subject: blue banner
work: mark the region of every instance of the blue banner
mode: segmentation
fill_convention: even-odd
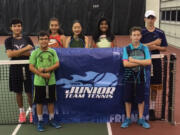
[[[122,62],[122,48],[86,49],[76,48],[70,49],[56,49],[60,62],[60,68],[58,68],[56,72],[57,96],[57,100],[56,104],[55,113],[56,119],[64,123],[71,122],[119,122],[124,120],[125,116],[125,111],[123,99],[123,76],[124,70]],[[146,72],[147,78],[145,94],[145,105],[144,118],[148,119],[149,90],[149,86],[150,70],[148,66]],[[137,109],[137,105],[133,104],[132,120],[136,121],[138,116]],[[46,106],[45,107],[44,119],[48,120]],[[36,115],[34,120],[37,121]]]

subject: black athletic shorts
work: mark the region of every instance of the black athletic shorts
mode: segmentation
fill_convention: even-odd
[[[22,93],[23,89],[24,89],[26,93],[32,93],[32,74],[29,70],[29,65],[27,64],[25,65],[10,65],[9,82],[10,91],[13,91],[17,93]]]
[[[151,84],[161,84],[162,82],[162,66],[161,59],[152,59],[152,63],[151,67],[152,65],[151,70]]]
[[[34,97],[33,96],[34,100],[34,103],[39,104],[54,103],[56,100],[56,85],[51,85],[47,86],[49,87],[49,97],[47,100],[46,95],[46,86],[35,86],[34,89],[34,95],[33,93]]]
[[[137,82],[136,86],[136,90],[135,87],[134,83],[125,83],[124,86],[124,91],[123,89],[124,93],[124,100],[125,102],[134,103],[132,102],[138,103],[138,104],[143,102],[145,97],[144,95],[145,93],[145,84],[143,83],[138,84]]]

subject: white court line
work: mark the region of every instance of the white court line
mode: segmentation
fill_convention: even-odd
[[[18,124],[11,135],[16,135],[22,125],[23,124]],[[26,112],[26,118],[29,113],[30,109],[30,108],[31,107],[29,107]]]
[[[111,126],[109,122],[107,122],[108,135],[112,135],[112,131]]]
[[[180,122],[175,122],[175,125],[179,125],[180,123]]]

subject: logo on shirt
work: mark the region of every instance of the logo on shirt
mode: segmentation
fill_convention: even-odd
[[[49,43],[47,44],[52,45],[57,43],[57,40],[55,39],[50,39]]]
[[[25,46],[24,44],[20,45],[14,44],[15,49],[18,49],[16,50],[21,49]]]

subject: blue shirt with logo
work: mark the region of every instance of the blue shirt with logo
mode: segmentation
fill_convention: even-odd
[[[143,45],[141,42],[139,46],[137,47],[139,48],[135,48],[137,49],[143,49],[145,54],[145,59],[151,59],[151,58],[148,47]],[[128,56],[127,49],[128,46],[131,47],[129,48],[133,50],[134,48],[135,50],[134,46],[131,44],[129,44],[129,45],[125,47],[123,49],[123,60],[128,60]]]
[[[162,40],[160,46],[163,47],[167,47],[168,45],[166,38],[166,37],[163,31],[157,28],[154,28],[156,29],[152,32],[149,32],[146,27],[142,29],[142,34],[141,43],[146,43],[144,44],[154,41],[159,38],[160,39]],[[153,50],[152,49],[151,54],[160,54],[160,51],[158,50]]]

